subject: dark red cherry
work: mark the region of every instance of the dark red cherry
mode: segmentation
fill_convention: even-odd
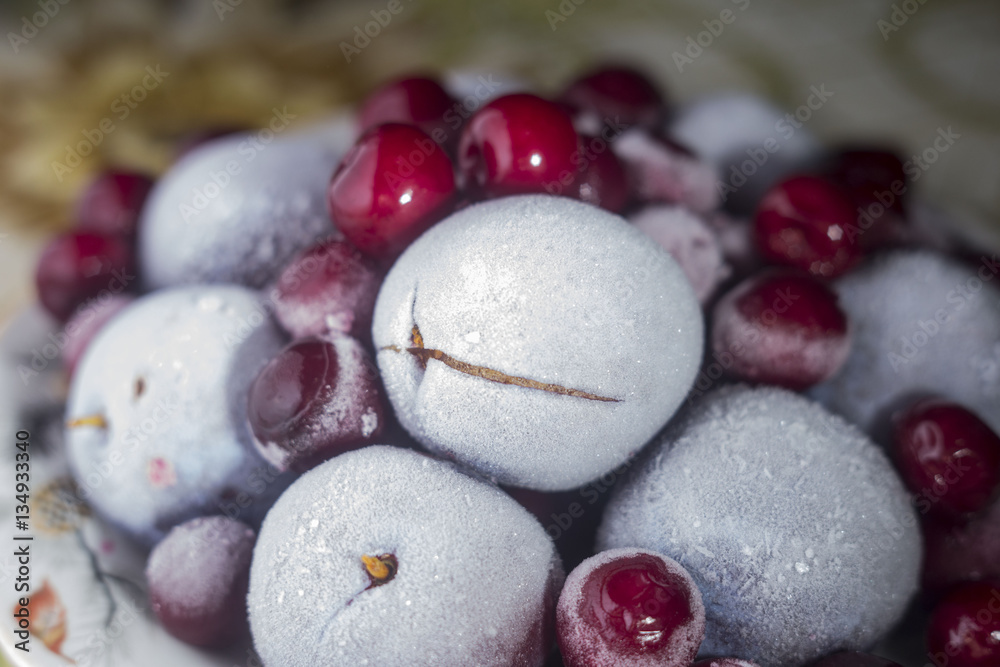
[[[600,137],[580,135],[582,154],[585,161],[582,174],[578,175],[577,197],[583,201],[616,213],[621,212],[629,202],[631,194],[627,171],[624,164],[612,151],[609,144]]]
[[[459,130],[449,125],[445,117],[457,103],[435,78],[420,76],[415,76],[400,79],[387,83],[370,94],[363,103],[358,114],[360,130],[364,131],[381,124],[398,123],[416,125],[440,145],[450,147],[457,144]]]
[[[771,269],[748,278],[730,291],[715,305],[712,324],[712,346],[716,359],[730,360],[729,372],[740,379],[777,385],[800,390],[831,377],[846,360],[850,350],[847,316],[839,306],[837,295],[823,283],[803,273],[781,269]]]
[[[995,667],[1000,664],[1000,581],[983,581],[966,584],[954,590],[938,603],[929,622],[926,639],[929,656],[936,665],[952,667]]]
[[[604,552],[584,561],[570,574],[557,605],[557,630],[559,645],[567,667],[649,664],[654,657],[663,660],[665,664],[683,665],[692,662],[704,635],[704,610],[699,592],[688,574],[675,562],[652,552],[632,549],[619,549]]]
[[[624,66],[607,66],[591,72],[575,80],[559,97],[560,101],[581,112],[595,114],[601,122],[606,123],[608,119],[627,126],[638,125],[658,130],[666,115],[666,108],[663,98],[658,89],[644,74],[633,68]]]
[[[894,243],[900,238],[906,215],[906,202],[911,184],[905,172],[903,161],[894,151],[872,147],[868,148],[843,148],[835,154],[828,173],[830,178],[839,185],[855,204],[859,229],[863,232],[858,241],[866,248],[876,248]]]
[[[570,117],[556,104],[530,94],[511,94],[493,100],[480,109],[470,118],[463,131],[459,147],[459,166],[463,175],[465,187],[486,197],[496,197],[524,193],[550,192],[558,183],[572,191],[577,178],[579,154],[578,137]]]
[[[870,654],[852,651],[846,651],[833,654],[826,657],[815,663],[812,667],[901,667],[896,662],[877,656]]]
[[[380,435],[383,422],[383,410],[376,370],[360,343],[344,335],[329,339],[309,338],[293,343],[284,349],[261,370],[251,386],[248,399],[248,419],[259,450],[266,460],[282,471],[289,469],[302,471],[341,453],[370,444]]]
[[[958,583],[988,579],[1000,580],[1000,501],[995,501],[982,513],[968,517],[955,517],[930,514],[931,501],[921,494],[915,501],[916,508],[923,514],[922,526],[924,537],[923,585],[926,591],[934,595],[941,593]]]
[[[893,421],[893,452],[901,475],[911,492],[928,501],[930,511],[959,514],[981,511],[992,501],[1000,490],[1000,437],[974,413],[959,405],[942,400],[922,400],[896,416]]]
[[[120,170],[111,170],[100,175],[83,192],[78,201],[76,211],[77,228],[81,230],[105,234],[119,235],[132,240],[136,234],[139,216],[143,205],[153,184],[152,179],[142,173]]]
[[[379,259],[390,260],[396,257],[419,235],[451,211],[456,193],[453,165],[446,153],[423,131],[413,126],[400,124],[388,124],[375,127],[364,134],[350,150],[335,172],[328,190],[328,203],[332,219],[347,239],[364,253]]]
[[[192,645],[207,647],[222,647],[249,636],[246,608],[246,599],[255,534],[251,528],[238,521],[223,516],[195,518],[174,528],[152,551],[147,562],[146,573],[151,608],[163,627],[172,635]]]
[[[755,241],[763,257],[771,262],[795,267],[825,279],[835,278],[854,266],[862,258],[862,246],[856,242],[861,230],[857,226],[855,207],[845,193],[830,181],[814,176],[796,176],[775,185],[765,194],[758,207],[754,222]]]
[[[333,332],[348,334],[363,340],[369,339],[372,314],[382,276],[372,260],[345,241],[327,241],[307,249],[289,263],[276,281],[272,294],[276,317],[283,327],[296,339]]]
[[[128,290],[134,286],[135,276],[134,254],[130,242],[120,236],[80,231],[74,231],[62,234],[52,239],[42,252],[36,266],[35,279],[39,300],[48,312],[61,321],[66,321],[81,304],[106,292],[111,296]]]

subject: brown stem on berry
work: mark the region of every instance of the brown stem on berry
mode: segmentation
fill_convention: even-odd
[[[506,374],[496,370],[467,363],[456,359],[440,350],[425,348],[423,344],[423,339],[417,326],[414,324],[411,335],[412,346],[404,349],[396,345],[389,345],[380,349],[398,352],[408,352],[416,358],[424,368],[430,359],[438,360],[454,370],[493,382],[530,388],[557,394],[604,402],[619,402],[619,399],[602,396],[580,390]]]
[[[361,559],[371,580],[371,586],[377,586],[387,583],[392,580],[398,569],[398,561],[393,554],[382,554],[378,556],[361,555]]]
[[[66,424],[66,428],[75,428],[89,426],[102,429],[106,429],[108,427],[108,423],[102,414],[96,414],[70,420]]]

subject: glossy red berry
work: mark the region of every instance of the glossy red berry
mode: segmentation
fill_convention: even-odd
[[[192,645],[219,648],[249,636],[246,608],[246,599],[251,561],[256,536],[253,530],[241,522],[222,516],[195,518],[177,526],[153,549],[147,562],[146,573],[151,608],[162,626],[172,635]]]
[[[624,164],[614,153],[606,141],[599,137],[581,135],[582,155],[585,161],[582,173],[578,175],[577,196],[580,200],[616,213],[621,212],[629,202],[631,194],[627,171]]]
[[[951,667],[994,667],[1000,663],[1000,581],[982,581],[963,585],[950,593],[938,603],[932,614],[927,631],[927,646],[930,657],[936,664]]]
[[[285,348],[261,370],[251,386],[248,399],[248,419],[261,455],[280,470],[306,470],[338,454],[373,443],[381,435],[383,412],[377,373],[368,355],[357,341],[344,336],[329,339],[311,338],[298,341]]]
[[[386,84],[371,93],[362,104],[358,115],[360,130],[365,131],[378,125],[388,123],[399,123],[416,125],[439,144],[448,147],[456,145],[460,129],[448,124],[446,116],[455,106],[456,102],[437,80],[430,77],[417,76],[399,79]]]
[[[369,339],[372,314],[382,276],[372,260],[345,241],[327,241],[307,249],[288,264],[275,283],[272,293],[275,316],[284,328],[296,339],[330,333],[348,334],[363,340]]]
[[[67,320],[80,305],[104,292],[115,294],[131,289],[135,279],[134,254],[130,242],[119,236],[80,231],[74,231],[57,236],[43,249],[36,266],[35,279],[39,300],[49,313],[61,321]]]
[[[469,120],[463,131],[459,147],[459,166],[464,178],[465,187],[488,198],[524,193],[548,192],[556,188],[572,188],[577,178],[579,154],[578,137],[570,117],[556,104],[530,94],[511,94],[493,100],[476,112]]]
[[[797,176],[777,184],[768,191],[759,204],[754,221],[755,240],[763,258],[774,263],[792,266],[825,279],[835,278],[851,268],[861,259],[863,252],[861,245],[856,242],[860,232],[853,203],[842,190],[830,181],[814,176]]]
[[[712,326],[712,344],[715,360],[730,359],[729,372],[742,380],[780,385],[797,391],[832,377],[846,360],[850,350],[847,316],[839,306],[837,295],[823,283],[805,274],[790,270],[772,269],[748,278],[730,291],[714,306]]]
[[[391,260],[399,254],[424,231],[449,213],[454,203],[456,190],[452,162],[445,152],[424,132],[413,126],[398,124],[376,126],[364,134],[350,150],[334,173],[328,192],[328,203],[332,219],[347,239],[363,252],[378,259]]]
[[[685,570],[673,560],[649,551],[633,549],[616,549],[601,553],[581,563],[568,577],[557,606],[557,631],[559,644],[566,667],[602,667],[655,664],[669,666],[686,667],[691,664],[704,636],[704,608],[697,588]]]
[[[1000,437],[974,413],[959,405],[941,400],[922,400],[896,416],[893,421],[893,452],[901,475],[911,492],[928,501],[930,511],[958,514],[977,512],[985,508],[1000,492]]]
[[[105,234],[119,235],[132,240],[136,234],[139,216],[143,205],[153,184],[152,180],[146,175],[130,171],[117,170],[103,173],[85,189],[78,201],[76,211],[77,228],[81,230]]]
[[[609,119],[626,126],[639,125],[652,129],[659,129],[666,115],[666,108],[663,98],[655,84],[642,73],[632,67],[618,66],[607,66],[591,72],[577,79],[560,95],[559,100],[580,112],[594,114],[602,123]]]
[[[815,663],[812,667],[901,667],[896,662],[877,656],[870,654],[852,651],[834,653],[826,657]]]

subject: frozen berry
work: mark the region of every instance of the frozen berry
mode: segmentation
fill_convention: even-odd
[[[68,374],[71,376],[90,342],[106,323],[135,299],[129,295],[116,295],[104,300],[97,300],[92,306],[79,309],[72,316],[67,323],[64,330],[65,344],[62,350],[62,358]]]
[[[988,505],[1000,489],[1000,437],[974,413],[959,405],[942,400],[921,400],[893,419],[893,452],[902,477],[912,492],[930,500],[930,509],[956,514],[977,512]]]
[[[664,119],[666,110],[664,100],[656,86],[644,74],[633,68],[625,66],[606,66],[582,76],[569,85],[559,98],[560,101],[581,112],[594,114],[604,123],[608,118],[627,126],[639,125],[658,130]]]
[[[39,300],[46,309],[59,320],[66,321],[77,307],[104,291],[116,293],[133,287],[135,276],[134,255],[129,242],[118,236],[84,231],[73,231],[57,236],[43,250],[37,264],[35,277]]]
[[[853,651],[846,651],[833,654],[826,657],[816,663],[811,667],[900,667],[896,662],[870,654]]]
[[[368,255],[381,259],[392,259],[423,232],[449,212],[454,202],[456,189],[452,162],[445,152],[424,132],[413,126],[392,123],[378,126],[365,133],[348,153],[334,174],[328,190],[329,211],[336,225],[348,240]]]
[[[770,189],[759,204],[754,223],[756,242],[764,258],[774,263],[792,266],[826,279],[837,277],[852,267],[862,256],[862,247],[855,242],[859,229],[856,224],[855,208],[849,198],[834,184],[820,177],[808,176],[797,176],[781,182]]]
[[[106,234],[119,235],[128,239],[134,239],[141,209],[154,182],[146,175],[130,171],[109,171],[102,174],[88,186],[79,199],[76,211],[77,227],[82,230]]]
[[[457,129],[447,123],[445,116],[455,106],[455,101],[435,78],[419,76],[399,79],[384,85],[369,95],[362,105],[358,114],[360,130],[365,131],[384,123],[399,123],[416,125],[438,143],[446,147],[457,143]]]
[[[194,519],[175,527],[151,552],[146,569],[151,608],[159,621],[170,634],[192,645],[210,647],[222,647],[248,635],[246,604],[251,559],[255,540],[255,532],[243,523],[221,516]]]
[[[469,120],[462,133],[459,149],[459,166],[464,178],[465,187],[489,197],[495,197],[523,193],[544,192],[555,184],[575,180],[578,168],[579,152],[578,137],[570,116],[554,103],[530,94],[511,94],[495,99],[476,112]]]
[[[927,647],[934,664],[952,667],[994,667],[1000,663],[1000,582],[984,581],[967,584],[956,589],[946,596],[935,608],[930,620],[927,632]]]
[[[621,212],[629,202],[631,195],[627,173],[624,164],[614,153],[602,138],[582,135],[581,139],[585,164],[577,180],[577,197],[583,201],[616,213]]]
[[[582,563],[568,576],[557,606],[557,636],[566,667],[596,667],[643,666],[686,667],[691,664],[704,636],[705,618],[701,595],[689,574],[674,560],[654,552],[636,549],[616,549],[600,553]]]
[[[633,129],[624,133],[614,141],[613,146],[617,156],[625,163],[631,186],[636,197],[641,200],[677,203],[699,213],[706,213],[718,207],[720,202],[715,171],[708,163],[702,161],[683,146],[669,139],[641,129]]]
[[[760,667],[755,663],[750,661],[733,658],[716,658],[697,662],[691,667]]]
[[[924,539],[923,587],[932,594],[942,593],[955,584],[986,579],[1000,579],[1000,502],[994,502],[987,510],[978,515],[965,519],[926,514],[922,523]],[[914,503],[921,512],[928,512],[932,502],[921,494]]]
[[[846,360],[850,350],[848,319],[838,304],[837,295],[829,287],[808,275],[788,270],[772,269],[748,278],[725,295],[714,307],[712,326],[712,346],[716,359],[731,359],[729,372],[740,379],[777,385],[799,390],[832,377]]]
[[[382,276],[371,260],[350,244],[342,241],[326,241],[308,249],[292,260],[279,277],[272,292],[276,317],[283,327],[296,338],[319,335],[329,332],[348,334],[363,340],[370,338],[371,317]]]
[[[328,340],[313,338],[301,340],[285,348],[260,371],[249,391],[248,418],[261,454],[280,470],[305,470],[340,453],[372,443],[380,435],[383,418],[377,373],[362,346],[351,338],[339,336]]]

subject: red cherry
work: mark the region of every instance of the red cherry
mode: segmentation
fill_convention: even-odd
[[[283,327],[296,339],[333,332],[352,335],[363,340],[369,339],[372,314],[382,276],[370,258],[363,255],[352,245],[343,241],[327,241],[307,249],[288,264],[277,280],[272,293],[276,317]]]
[[[407,77],[385,84],[369,95],[361,106],[358,116],[360,129],[364,131],[381,124],[398,123],[416,125],[438,143],[446,147],[457,144],[458,129],[451,127],[445,119],[446,114],[455,107],[456,102],[436,79],[428,77]]]
[[[923,586],[929,593],[938,594],[958,583],[988,579],[1000,579],[1000,501],[996,501],[985,511],[968,519],[926,514],[922,522],[925,554],[923,576]],[[928,512],[931,502],[921,495],[915,503],[918,510]]]
[[[873,655],[859,652],[849,651],[851,652],[842,652],[830,655],[817,662],[811,667],[900,667],[897,663],[890,660]]]
[[[862,234],[858,241],[866,248],[876,248],[896,242],[900,238],[906,215],[905,204],[910,183],[905,171],[902,159],[893,151],[875,148],[846,148],[836,153],[828,173],[831,180],[838,184],[851,199],[854,205]]]
[[[78,306],[104,292],[115,294],[131,288],[135,278],[134,255],[130,243],[118,236],[78,231],[61,234],[55,238],[43,249],[36,266],[35,281],[40,302],[51,314],[61,321],[66,321]]]
[[[773,269],[755,275],[736,286],[719,301],[713,312],[712,344],[716,359],[732,357],[729,373],[744,380],[774,384],[800,390],[831,377],[846,360],[849,352],[848,319],[838,304],[837,295],[828,287],[810,276],[789,270]]]
[[[951,667],[994,667],[1000,663],[1000,581],[985,581],[966,584],[954,590],[939,603],[932,614],[927,631],[927,647],[931,658],[936,664]]]
[[[283,350],[262,369],[250,387],[248,401],[248,419],[261,454],[278,469],[304,471],[338,454],[370,444],[379,437],[384,420],[377,373],[367,354],[358,342],[343,335],[329,340],[310,338],[295,342]]]
[[[328,203],[332,219],[347,239],[363,252],[376,258],[388,260],[395,258],[419,235],[451,211],[456,193],[453,165],[445,152],[424,132],[413,126],[398,124],[388,124],[375,127],[364,134],[347,154],[335,172],[328,190]]]
[[[624,164],[614,153],[606,141],[598,137],[581,135],[582,154],[586,161],[582,173],[578,176],[577,196],[580,200],[616,213],[621,212],[629,202],[631,195],[626,168]]]
[[[822,278],[835,278],[849,269],[862,258],[862,247],[855,241],[860,230],[857,225],[855,209],[850,199],[834,184],[822,178],[813,176],[797,176],[777,184],[766,193],[758,207],[754,223],[755,240],[764,259],[779,264],[790,265]]]
[[[105,234],[120,235],[128,239],[134,239],[141,209],[153,184],[152,180],[146,175],[129,171],[109,171],[102,174],[84,190],[78,201],[76,211],[77,229]]]
[[[607,66],[582,76],[569,85],[559,98],[560,101],[581,112],[595,114],[603,123],[607,118],[625,126],[640,125],[652,129],[659,129],[666,114],[666,106],[658,89],[644,74],[633,68],[622,66]]]
[[[986,507],[1000,491],[1000,437],[976,415],[962,406],[941,400],[922,400],[893,418],[893,452],[902,477],[911,491],[927,501],[932,511],[956,514],[976,512]]]
[[[487,197],[543,192],[575,183],[577,178],[578,138],[570,117],[556,104],[530,94],[511,94],[493,100],[477,111],[469,120],[462,133],[459,149],[459,165],[467,188],[477,190]]]
[[[672,560],[649,551],[630,549],[619,549],[604,552],[584,561],[568,577],[557,607],[557,629],[559,645],[567,667],[599,667],[607,665],[647,665],[654,659],[662,660],[664,665],[687,665],[692,662],[704,635],[704,610],[699,592],[687,572]]]

